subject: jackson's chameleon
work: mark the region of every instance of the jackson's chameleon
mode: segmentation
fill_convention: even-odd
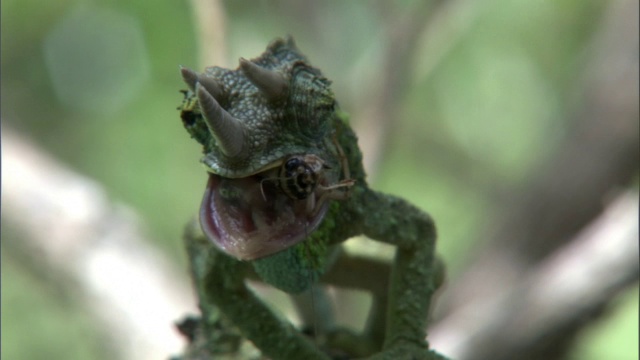
[[[195,330],[183,330],[193,341],[184,358],[199,358],[233,352],[243,338],[249,339],[266,356],[273,359],[318,359],[364,357],[372,359],[444,359],[429,349],[425,337],[430,298],[442,280],[442,266],[434,259],[435,227],[429,216],[402,199],[371,190],[367,184],[356,137],[336,101],[328,80],[311,65],[290,38],[274,40],[260,57],[250,60],[241,59],[237,70],[209,66],[203,74],[181,67],[181,74],[188,87],[180,109],[182,122],[191,136],[203,146],[203,163],[209,176],[199,215],[201,234],[193,227],[186,236],[192,271],[203,315]],[[320,279],[373,292],[373,304],[367,328],[360,334],[337,328],[322,329],[322,350],[290,325],[273,314],[244,284],[247,277],[258,278],[288,293],[300,293],[310,288]],[[391,275],[384,273],[390,268],[379,261],[347,255],[340,250],[339,243],[359,234],[397,247]]]

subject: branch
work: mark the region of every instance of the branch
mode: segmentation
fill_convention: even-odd
[[[364,162],[365,171],[371,176],[376,173],[376,164],[381,163],[389,141],[393,136],[401,101],[409,88],[415,54],[418,49],[417,43],[421,38],[425,28],[439,11],[443,0],[421,1],[416,7],[411,9],[409,14],[402,13],[385,20],[385,31],[382,36],[384,40],[384,52],[382,56],[382,65],[375,75],[379,79],[374,83],[377,85],[372,94],[368,92],[362,94],[368,97],[364,104],[353,114],[355,131],[359,136],[359,144],[365,157]],[[386,18],[387,9],[384,5],[381,10]]]
[[[482,238],[491,239],[471,262],[463,276],[454,280],[441,302],[446,307],[436,316],[442,319],[434,329],[433,337],[456,339],[462,342],[454,354],[473,354],[473,359],[483,359],[483,354],[493,354],[486,358],[499,359],[503,351],[519,349],[518,354],[511,352],[512,357],[522,358],[522,354],[535,354],[546,359],[560,358],[567,348],[567,343],[588,321],[578,323],[557,319],[558,332],[550,332],[550,328],[527,328],[530,332],[536,329],[542,332],[527,335],[537,339],[547,335],[545,344],[515,338],[523,326],[533,325],[524,321],[520,323],[501,322],[502,313],[517,319],[526,315],[515,312],[525,309],[512,305],[494,313],[496,304],[526,303],[541,288],[531,284],[535,279],[542,280],[540,271],[565,250],[561,250],[600,214],[613,193],[632,182],[638,171],[638,67],[637,44],[638,2],[612,2],[610,11],[594,44],[593,61],[586,69],[583,107],[573,115],[573,127],[553,159],[534,176],[528,187],[502,204],[503,215],[493,231],[488,231]],[[473,308],[476,314],[485,314],[487,324],[483,331],[493,334],[494,338],[482,346],[490,346],[493,350],[479,349],[480,343],[471,340],[470,317],[464,325],[458,321]],[[604,284],[593,284],[595,288],[609,286],[618,290],[638,280],[633,268],[617,268],[613,259],[605,260],[612,266],[608,271],[615,279],[603,280]],[[595,308],[601,308],[615,296],[614,291],[605,292],[606,301],[598,297],[585,298],[589,305],[578,309],[582,316],[593,314]],[[509,332],[514,336],[502,336],[492,332],[496,323],[504,327],[502,331]],[[622,250],[630,251],[637,256],[630,244],[621,241]],[[601,257],[614,256],[609,252],[602,252]],[[498,316],[495,323],[489,321],[493,316]],[[563,303],[556,303],[555,307],[562,308]],[[456,326],[459,333],[455,336],[453,330]],[[554,347],[553,354],[545,352]],[[529,304],[532,309],[539,304]],[[511,303],[504,303],[505,296]]]
[[[640,265],[638,261],[638,193],[628,192],[619,196],[602,215],[568,244],[525,276],[512,289],[504,288],[492,298],[469,301],[466,306],[459,307],[442,322],[431,330],[430,340],[434,346],[444,353],[456,359],[513,359],[516,354],[519,359],[550,359],[546,352],[570,340],[587,319],[592,319],[601,313],[614,296],[637,282],[640,277]]]
[[[3,131],[2,188],[2,221],[20,230],[21,238],[9,237],[3,238],[3,245],[13,254],[22,254],[28,265],[42,277],[57,280],[51,284],[74,298],[80,293],[80,302],[104,330],[120,359],[159,359],[181,350],[183,341],[171,324],[186,312],[195,312],[195,302],[187,277],[164,256],[150,245],[151,241],[141,233],[139,221],[132,209],[125,205],[112,202],[101,185],[70,170],[4,126]]]
[[[205,67],[214,64],[221,66],[228,65],[227,49],[226,42],[226,18],[223,5],[220,0],[191,0],[192,12],[196,29],[197,48],[199,52],[199,65]]]

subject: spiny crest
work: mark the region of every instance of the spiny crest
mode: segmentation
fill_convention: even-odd
[[[322,136],[323,132],[319,127],[333,111],[333,95],[329,87],[330,82],[323,77],[320,71],[310,66],[305,58],[296,47],[293,38],[274,40],[260,57],[249,60],[241,58],[237,70],[231,70],[218,67],[209,67],[201,74],[185,67],[180,68],[182,78],[190,90],[181,108],[183,118],[195,118],[195,125],[184,123],[188,131],[204,145],[206,155],[203,162],[210,172],[229,177],[241,177],[250,175],[270,166],[288,154],[309,150],[310,137]],[[206,128],[209,134],[193,133]],[[194,106],[184,105],[195,99]]]

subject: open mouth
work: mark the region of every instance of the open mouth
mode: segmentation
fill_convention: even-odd
[[[228,254],[240,260],[251,260],[267,256],[285,249],[303,240],[317,228],[326,213],[328,206],[326,202],[319,211],[308,211],[306,199],[300,200],[294,199],[287,195],[279,188],[278,179],[273,177],[267,177],[265,172],[248,177],[233,179],[210,174],[200,209],[200,223],[205,234],[221,249]]]

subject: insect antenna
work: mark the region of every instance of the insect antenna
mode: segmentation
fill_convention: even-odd
[[[270,177],[268,178],[264,178],[260,180],[260,191],[263,198],[266,203],[267,200],[266,193],[265,193],[263,184],[264,184],[265,181],[279,181],[284,179],[280,177]]]
[[[267,201],[266,194],[265,194],[263,185],[264,181],[272,180],[274,179],[269,178],[265,178],[260,180],[260,191],[263,198],[265,202]]]

